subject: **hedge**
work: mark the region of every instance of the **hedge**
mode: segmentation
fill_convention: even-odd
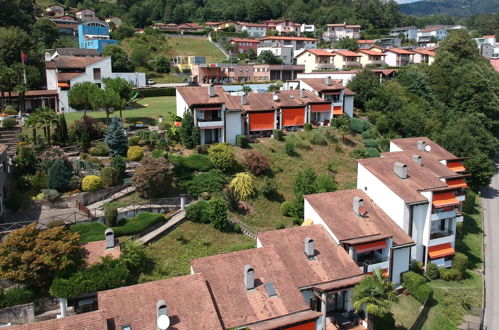
[[[112,227],[113,230],[116,236],[120,236],[133,235],[137,234],[158,223],[165,221],[165,217],[160,214],[147,212],[139,213],[136,217],[129,219],[123,219],[122,221],[123,225],[116,227]]]
[[[364,146],[367,148],[378,148],[378,142],[375,140],[373,139],[367,138],[362,142],[364,142]],[[362,133],[363,134],[367,132]]]
[[[236,145],[242,148],[244,148],[248,147],[248,141],[247,136],[240,134],[238,135],[236,135]]]
[[[16,287],[5,291],[2,289],[0,289],[0,308],[2,308],[19,305],[28,303],[33,301],[35,295],[32,291],[26,288]]]
[[[198,196],[205,192],[213,193],[222,191],[223,187],[227,182],[227,178],[221,170],[212,169],[210,171],[196,175],[193,179],[185,183],[184,187],[190,195],[194,196]]]
[[[449,269],[441,268],[440,271],[440,277],[442,280],[449,281],[457,281],[462,279],[462,276],[460,272],[456,269]]]
[[[412,295],[416,292],[417,288],[422,285],[426,282],[426,279],[422,276],[418,274],[411,271],[410,271],[403,274],[403,287]]]
[[[451,268],[455,269],[460,272],[461,275],[464,276],[466,272],[466,269],[468,265],[469,260],[467,256],[461,253],[456,253],[454,257],[453,258],[453,267]]]
[[[416,289],[414,293],[412,293],[412,296],[418,301],[422,304],[424,304],[428,299],[432,297],[433,293],[433,289],[428,285],[427,284],[423,284],[416,288]]]
[[[208,214],[208,210],[209,204],[207,201],[203,200],[199,200],[199,201],[191,205],[186,208],[186,217],[185,215],[186,220],[198,223],[210,223],[210,220]]]
[[[361,133],[369,129],[371,127],[370,126],[368,122],[358,118],[351,118],[349,124],[349,128],[353,131],[359,133]]]
[[[109,227],[104,224],[97,222],[92,222],[90,223],[79,223],[71,226],[70,229],[71,231],[76,232],[80,234],[80,243],[83,244],[90,242],[101,240],[105,240],[104,234],[105,230]]]
[[[434,280],[439,278],[440,274],[440,273],[439,269],[437,265],[431,262],[429,262],[426,267],[426,271],[425,274],[429,279]]]
[[[176,96],[176,88],[174,87],[164,87],[160,88],[157,88],[139,89],[135,91],[139,92],[142,98],[147,97],[169,96]]]
[[[173,154],[169,154],[168,159],[177,169],[180,168],[188,169],[194,171],[194,170],[202,172],[205,172],[213,168],[213,164],[207,155],[199,154],[193,154],[187,157],[180,156]]]

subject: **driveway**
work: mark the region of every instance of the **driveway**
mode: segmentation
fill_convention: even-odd
[[[482,190],[482,197],[484,220],[484,233],[485,255],[485,303],[486,307],[484,324],[489,329],[499,329],[499,224],[498,220],[499,212],[499,172],[496,172],[489,187]],[[496,159],[496,167],[498,167],[499,159]]]

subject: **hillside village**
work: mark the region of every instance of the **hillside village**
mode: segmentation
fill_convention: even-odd
[[[32,6],[13,5],[10,10],[18,19],[0,16],[0,121],[0,326],[10,329],[334,329],[493,329],[494,324],[494,267],[490,258],[495,183],[499,101],[499,45],[495,25],[485,28],[478,22],[488,14],[467,19],[437,16],[417,18],[400,13],[397,3],[372,0],[363,3],[320,5],[313,14],[304,10],[313,4],[286,7],[280,0],[246,2],[236,9],[220,0],[221,13],[210,1],[197,7],[191,2],[150,6],[156,1],[72,2],[63,3],[30,2]],[[344,14],[331,15],[334,6]],[[280,15],[273,6],[282,5]]]

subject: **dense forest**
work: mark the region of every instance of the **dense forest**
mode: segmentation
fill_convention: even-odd
[[[419,16],[425,16],[435,14],[441,14],[462,17],[469,16],[473,14],[484,13],[495,13],[499,12],[499,1],[495,0],[430,0],[426,1],[419,1],[405,4],[401,4],[401,11],[408,15]]]

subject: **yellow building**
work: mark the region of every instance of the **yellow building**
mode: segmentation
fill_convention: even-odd
[[[323,70],[334,70],[334,66],[333,61],[335,55],[328,51],[321,49],[308,49],[296,56],[296,65],[305,65],[305,73],[309,73],[314,71]]]
[[[188,70],[192,71],[192,66],[198,64],[206,64],[206,57],[204,56],[178,56],[173,58],[172,62],[172,66],[177,67],[181,72],[188,69]]]

